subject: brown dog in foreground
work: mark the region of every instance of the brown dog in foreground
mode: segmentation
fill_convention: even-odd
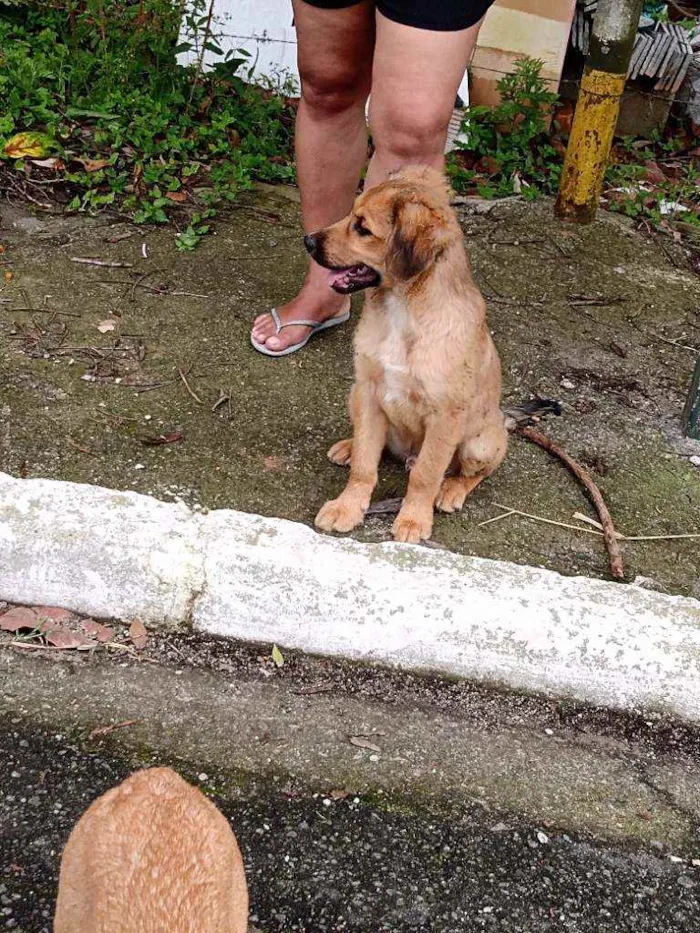
[[[485,302],[473,280],[459,222],[450,204],[449,191],[443,176],[430,168],[410,168],[359,196],[349,217],[305,239],[306,247],[317,263],[333,271],[332,287],[343,294],[369,288],[355,339],[355,380],[349,404],[354,436],[333,445],[328,454],[333,463],[350,464],[350,478],[340,497],[325,504],[316,517],[316,526],[325,531],[348,532],[362,522],[377,481],[378,465],[384,448],[412,465],[405,501],[392,528],[396,541],[416,542],[431,537],[434,507],[448,513],[461,508],[468,494],[500,465],[507,448],[507,430],[500,406],[501,364],[485,320]]]
[[[246,933],[248,926],[248,897],[242,858],[234,835],[225,818],[205,796],[168,768],[139,771],[95,801],[77,823],[64,850],[61,864],[54,933]]]

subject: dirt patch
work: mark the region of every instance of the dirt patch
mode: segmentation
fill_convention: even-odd
[[[33,216],[21,209],[5,207],[1,235],[12,280],[0,294],[0,468],[15,475],[51,477],[137,490],[207,508],[229,507],[310,522],[321,503],[341,489],[343,473],[324,459],[327,447],[348,431],[345,402],[352,379],[351,325],[314,340],[304,352],[279,361],[254,353],[247,339],[252,317],[294,292],[304,270],[295,199],[266,189],[236,207],[194,254],[179,254],[170,229],[143,228],[99,218]],[[665,241],[646,238],[625,221],[606,214],[588,228],[571,227],[552,218],[551,203],[507,201],[485,214],[464,215],[464,227],[477,279],[489,298],[490,322],[503,359],[505,398],[515,401],[535,393],[563,399],[565,416],[548,422],[545,429],[594,472],[621,530],[627,534],[661,535],[700,532],[700,472],[689,460],[700,448],[682,439],[678,420],[700,339],[700,283],[686,268],[682,252]],[[437,518],[435,541],[461,552],[545,566],[567,574],[608,575],[601,538],[515,517],[480,526],[500,513],[496,502],[568,523],[576,510],[594,515],[584,493],[557,461],[516,438],[501,470],[475,493],[462,515]],[[625,544],[628,579],[640,574],[667,591],[697,594],[697,539]],[[376,499],[402,492],[406,477],[400,466],[384,465]],[[390,519],[378,516],[367,521],[361,536],[374,541],[389,537]],[[79,257],[125,265],[97,266],[71,261]]]

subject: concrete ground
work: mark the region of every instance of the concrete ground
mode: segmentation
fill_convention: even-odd
[[[0,293],[0,469],[21,476],[59,478],[133,489],[208,507],[227,507],[310,522],[321,503],[339,491],[344,474],[325,460],[325,449],[348,431],[345,402],[352,376],[350,326],[319,338],[302,353],[280,360],[263,359],[247,343],[251,318],[292,293],[304,270],[294,189],[261,189],[234,207],[195,253],[177,253],[172,228],[141,228],[110,218],[35,216],[22,207],[2,206],[0,267],[13,274]],[[629,535],[667,535],[700,531],[700,471],[689,459],[699,448],[681,439],[679,417],[700,339],[700,283],[686,267],[682,251],[666,237],[649,238],[618,217],[605,213],[589,228],[572,227],[554,221],[548,200],[530,204],[514,199],[498,203],[485,213],[464,213],[464,227],[477,278],[489,300],[491,324],[503,358],[506,399],[517,400],[536,392],[564,400],[565,416],[548,422],[545,429],[589,468],[602,487],[620,529]],[[504,467],[475,493],[462,516],[439,516],[434,537],[440,543],[461,552],[550,567],[566,574],[609,575],[601,538],[515,516],[484,526],[479,524],[499,514],[498,503],[569,523],[575,510],[593,514],[583,491],[561,465],[521,439],[514,439]],[[660,589],[698,596],[697,540],[678,539],[625,544],[628,578],[647,576]],[[406,476],[397,465],[383,466],[377,499],[401,492]],[[388,538],[390,518],[370,518],[360,535],[373,541]],[[123,264],[109,267],[72,262],[76,258]]]
[[[700,736],[657,716],[645,719],[540,699],[500,695],[470,687],[288,654],[278,669],[267,651],[195,636],[151,635],[143,652],[102,648],[88,655],[0,647],[0,928],[31,933],[50,931],[60,852],[73,824],[91,801],[138,765],[169,763],[211,795],[229,817],[242,845],[251,895],[251,921],[257,931],[470,933],[489,929],[514,933],[690,933],[700,921]]]

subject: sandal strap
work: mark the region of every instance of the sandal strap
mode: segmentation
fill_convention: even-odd
[[[298,319],[285,322],[282,322],[276,309],[272,308],[270,312],[276,327],[276,333],[279,334],[284,328],[294,326],[306,326],[312,329],[313,331],[319,328],[323,322],[302,319]]]

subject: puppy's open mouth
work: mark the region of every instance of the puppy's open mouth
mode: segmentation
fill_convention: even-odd
[[[351,266],[332,270],[330,285],[337,293],[346,294],[377,286],[380,282],[380,276],[378,272],[365,264],[359,264]]]

